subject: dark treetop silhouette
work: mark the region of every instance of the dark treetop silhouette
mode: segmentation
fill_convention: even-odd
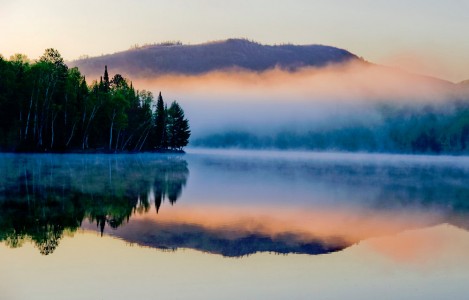
[[[46,152],[88,151],[99,150],[103,152],[180,150],[187,145],[190,134],[189,125],[183,110],[177,102],[173,102],[167,110],[164,105],[161,92],[157,101],[163,105],[163,109],[153,110],[153,96],[151,92],[134,90],[133,83],[117,74],[110,79],[106,65],[102,77],[88,86],[85,79],[77,68],[68,68],[60,54],[55,49],[47,49],[42,57],[37,62],[31,62],[23,55],[16,55],[7,60],[0,57],[0,150],[7,151]]]

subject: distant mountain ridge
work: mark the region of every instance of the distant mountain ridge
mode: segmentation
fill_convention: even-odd
[[[114,73],[119,73],[133,78],[151,76],[158,76],[170,74],[178,74],[193,75],[228,69],[242,69],[252,71],[264,71],[278,67],[287,70],[295,70],[302,67],[312,66],[317,67],[354,60],[359,60],[358,56],[346,50],[329,46],[319,45],[293,45],[289,44],[279,45],[264,45],[244,39],[228,39],[228,40],[192,45],[185,45],[178,43],[168,43],[146,46],[112,54],[75,60],[67,64],[72,67],[77,67],[86,75],[93,75],[102,74],[105,64],[111,67]]]

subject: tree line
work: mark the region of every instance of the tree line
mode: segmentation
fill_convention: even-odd
[[[463,154],[469,153],[469,100],[455,100],[443,103],[422,105],[418,104],[403,106],[392,104],[377,105],[374,109],[378,117],[376,121],[358,120],[351,120],[343,124],[337,125],[331,122],[328,126],[305,126],[300,129],[292,130],[287,128],[271,134],[261,134],[245,130],[220,131],[220,132],[200,137],[191,142],[193,146],[223,148],[270,149],[295,149],[319,151],[376,152],[396,153]]]
[[[106,65],[102,77],[88,85],[85,78],[77,68],[68,68],[59,52],[54,49],[46,49],[44,54],[36,61],[32,62],[24,55],[18,53],[7,60],[0,56],[0,151],[41,152],[92,151],[97,150],[112,152],[129,151],[133,152],[148,151],[182,150],[188,143],[190,132],[189,124],[180,105],[175,100],[167,108],[160,91],[155,108],[152,92],[143,90],[139,91],[134,88],[132,82],[117,73],[110,78]]]

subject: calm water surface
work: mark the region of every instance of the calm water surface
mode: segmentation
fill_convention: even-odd
[[[357,154],[192,150],[186,155],[137,154],[133,155],[0,155],[0,299],[151,299],[161,297],[175,299],[466,299],[469,292],[469,157],[379,155]]]

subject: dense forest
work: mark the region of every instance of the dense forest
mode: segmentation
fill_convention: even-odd
[[[377,104],[373,109],[378,117],[376,121],[359,120],[355,119],[337,124],[333,121],[325,126],[303,126],[299,129],[290,129],[278,130],[269,134],[256,133],[248,130],[238,130],[222,131],[199,137],[191,142],[192,146],[222,148],[267,149],[293,149],[323,151],[353,151],[399,153],[429,153],[436,154],[440,153],[463,154],[469,153],[469,101],[455,100],[451,102],[427,104],[409,104],[405,106],[394,104]]]
[[[106,65],[102,77],[88,85],[84,77],[77,68],[68,68],[58,51],[47,48],[44,55],[34,62],[30,62],[25,55],[17,54],[6,60],[0,56],[0,151],[37,152],[99,151],[106,152],[122,152],[181,150],[187,145],[190,134],[189,124],[180,105],[175,100],[167,108],[160,93],[155,107],[152,93],[144,90],[138,92],[129,80],[117,73],[110,79]]]

